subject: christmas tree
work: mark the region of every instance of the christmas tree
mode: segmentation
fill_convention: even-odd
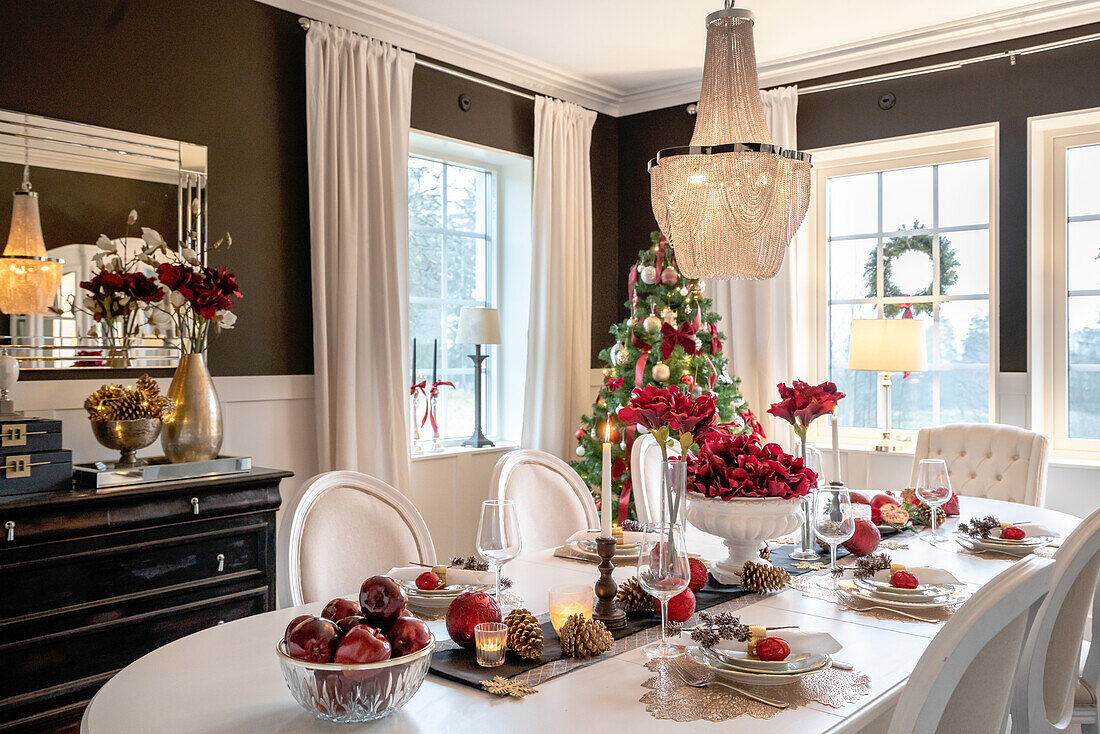
[[[633,390],[652,384],[664,387],[674,383],[687,394],[700,395],[704,390],[716,393],[720,422],[734,433],[758,431],[760,427],[739,392],[739,380],[728,375],[722,348],[723,335],[718,329],[719,316],[711,310],[711,301],[704,297],[704,283],[683,277],[676,265],[673,248],[658,232],[653,232],[651,248],[640,251],[637,263],[631,268],[628,283],[630,317],[610,329],[616,343],[599,354],[605,365],[605,379],[591,413],[583,416],[576,434],[578,458],[571,463],[598,498],[602,475],[602,446],[610,414],[610,438],[612,445],[612,490],[617,506],[612,510],[619,522],[636,516],[630,490],[629,454],[636,436],[635,426],[621,426],[615,413],[629,401]]]

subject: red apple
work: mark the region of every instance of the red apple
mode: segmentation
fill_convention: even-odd
[[[379,630],[366,625],[361,625],[353,628],[347,633],[336,649],[333,662],[344,664],[361,664],[379,662],[391,658],[391,647],[389,642]]]
[[[415,581],[417,588],[423,590],[436,590],[440,588],[441,584],[441,580],[438,575],[431,571],[426,571],[418,576]]]
[[[859,504],[870,505],[871,503],[867,496],[860,492],[854,491],[850,491],[850,496],[852,504]]]
[[[302,621],[286,633],[286,651],[291,657],[308,662],[323,663],[332,662],[340,639],[340,633],[336,624],[330,620],[318,617],[311,617]]]
[[[870,503],[873,508],[879,508],[885,504],[900,504],[897,499],[887,494],[880,494],[875,494]]]
[[[390,643],[394,657],[409,655],[428,646],[432,637],[429,627],[426,623],[413,616],[401,616],[392,625],[386,636]]]
[[[353,628],[357,626],[364,625],[369,626],[369,621],[364,617],[360,615],[350,615],[337,621],[336,623],[342,634],[346,634]]]
[[[307,615],[300,615],[294,618],[287,626],[284,633],[284,641],[288,641],[291,632],[297,625],[306,620],[312,619],[314,615],[305,614]]]
[[[859,557],[865,556],[874,552],[877,548],[881,539],[880,533],[877,527],[868,520],[863,518],[855,518],[855,531],[851,539],[844,543],[843,547],[853,555]]]
[[[362,585],[359,597],[359,602],[362,609],[362,615],[366,617],[372,625],[384,631],[388,630],[395,620],[404,614],[407,601],[407,595],[403,588],[390,577],[379,575],[367,579]]]
[[[357,616],[362,614],[361,608],[358,602],[342,598],[336,598],[329,602],[322,611],[320,616],[335,622],[350,616]]]

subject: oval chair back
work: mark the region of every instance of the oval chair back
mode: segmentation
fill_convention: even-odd
[[[594,500],[589,489],[574,469],[553,455],[537,450],[517,450],[505,454],[497,463],[493,471],[491,497],[498,499],[511,499],[516,506],[524,552],[560,546],[576,531],[600,527]]]

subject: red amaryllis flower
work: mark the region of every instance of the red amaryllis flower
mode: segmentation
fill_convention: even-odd
[[[711,497],[720,497],[725,500],[744,497],[776,497],[786,499],[807,495],[816,481],[816,474],[804,466],[802,461],[787,454],[776,443],[763,444],[753,435],[732,435],[722,430],[713,430],[701,440],[698,455],[689,461],[687,489]]]
[[[791,387],[781,382],[777,387],[781,400],[771,405],[767,412],[792,424],[800,438],[804,441],[806,429],[812,421],[821,416],[833,412],[838,402],[846,395],[838,391],[835,383],[827,382],[814,386],[800,380],[794,380]]]
[[[230,300],[215,289],[210,289],[196,294],[192,302],[195,309],[204,319],[211,320],[220,311],[228,310],[232,304]]]
[[[189,266],[164,263],[159,265],[157,269],[157,276],[160,282],[169,289],[181,293],[189,302],[194,296],[194,288],[199,285],[197,275]]]
[[[629,403],[618,410],[617,415],[625,425],[639,424],[652,431],[669,425],[669,414],[675,411],[686,412],[688,399],[677,387],[660,388],[654,385],[648,385],[635,391]]]
[[[141,273],[125,273],[126,289],[130,296],[135,299],[147,303],[155,303],[161,301],[164,296],[164,292],[159,288],[154,280]]]
[[[682,409],[674,408],[671,414],[672,427],[684,433],[690,433],[696,442],[709,431],[715,419],[717,412],[716,396],[711,393],[701,395],[697,398],[688,400]]]
[[[229,272],[225,267],[219,269],[211,267],[204,268],[207,283],[212,287],[217,289],[222,295],[238,298],[243,297],[240,291],[234,274]]]

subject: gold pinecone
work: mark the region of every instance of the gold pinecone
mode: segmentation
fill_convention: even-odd
[[[507,627],[507,645],[523,659],[536,659],[541,656],[544,646],[544,639],[541,627],[535,616],[525,609],[517,608],[510,612],[504,620]]]
[[[761,559],[766,560],[770,560],[770,547],[765,540],[758,554]]]
[[[618,586],[615,599],[622,610],[627,611],[654,611],[654,599],[641,585],[637,577],[633,576]]]
[[[138,378],[136,387],[137,391],[144,394],[149,399],[160,395],[160,391],[158,386],[155,381],[147,374],[143,374]]]
[[[901,500],[905,509],[909,512],[910,516],[914,522],[926,526],[930,526],[930,518],[929,507],[916,496],[916,490],[913,488],[907,488],[902,491]],[[946,513],[941,506],[936,508],[936,513],[937,525],[944,523],[947,518]]]
[[[755,563],[751,561],[746,561],[742,569],[741,576],[741,585],[744,590],[752,592],[762,592],[777,591],[783,589],[790,582],[790,575],[786,570],[769,565]]]
[[[580,614],[573,614],[566,620],[559,633],[561,650],[565,657],[589,657],[598,655],[611,649],[614,642],[613,637],[601,621],[587,618]]]

